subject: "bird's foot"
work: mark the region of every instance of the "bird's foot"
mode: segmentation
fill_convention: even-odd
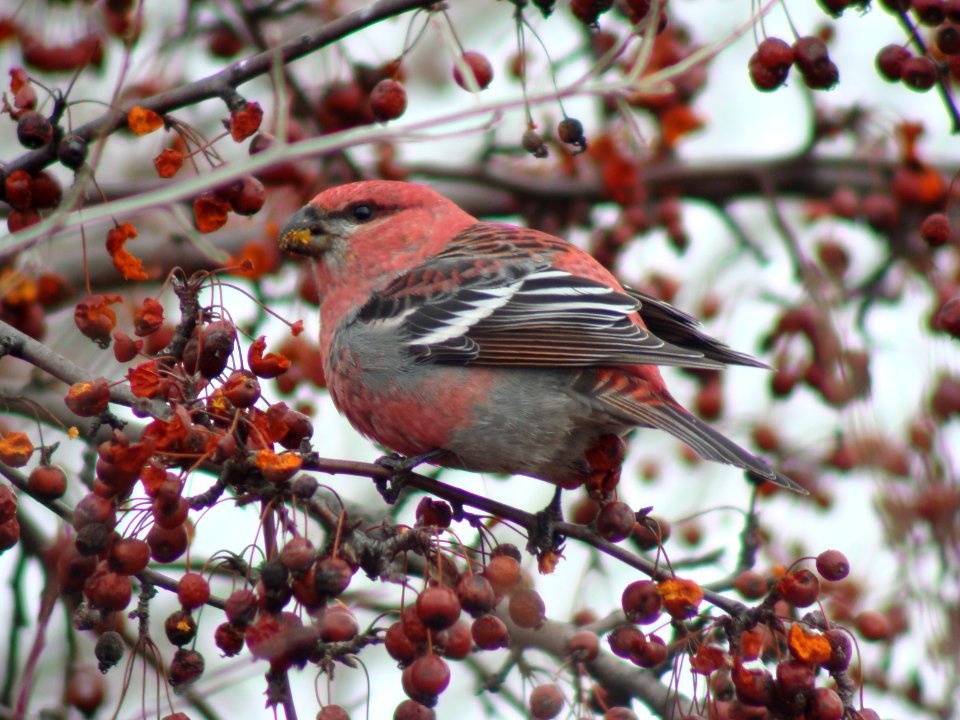
[[[394,504],[405,486],[411,471],[419,465],[433,459],[442,454],[442,450],[436,449],[415,456],[405,457],[396,453],[383,456],[376,460],[376,464],[384,467],[391,471],[391,475],[373,478],[378,491],[388,504]]]
[[[560,554],[566,537],[556,532],[556,524],[563,521],[561,502],[562,488],[557,487],[549,504],[542,510],[535,514],[528,530],[528,536],[527,551],[537,555],[543,565],[545,558]]]

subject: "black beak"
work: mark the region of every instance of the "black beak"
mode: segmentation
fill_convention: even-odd
[[[307,205],[292,216],[282,228],[278,237],[278,243],[281,250],[287,252],[304,256],[315,257],[322,255],[329,247],[330,239],[323,222],[323,215],[319,210],[311,205]]]

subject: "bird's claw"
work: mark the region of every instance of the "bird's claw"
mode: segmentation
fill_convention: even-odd
[[[384,467],[390,471],[390,475],[373,478],[378,491],[387,503],[391,505],[395,503],[404,488],[412,470],[421,464],[434,458],[441,454],[442,450],[433,450],[416,456],[405,457],[397,453],[383,456],[377,459],[375,463]]]

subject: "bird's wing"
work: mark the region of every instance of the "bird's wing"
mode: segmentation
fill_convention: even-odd
[[[648,329],[658,337],[674,345],[699,352],[705,357],[724,364],[732,364],[763,368],[770,368],[765,363],[744,353],[733,350],[723,343],[704,333],[698,319],[676,308],[667,302],[630,288],[625,288],[626,292],[641,304],[640,314]]]
[[[363,307],[357,318],[360,323],[392,325],[401,329],[410,352],[421,360],[441,363],[553,367],[586,367],[645,364],[711,368],[722,367],[722,362],[705,356],[699,349],[679,347],[661,339],[634,320],[641,302],[598,280],[557,268],[551,261],[552,254],[577,252],[557,238],[541,233],[493,223],[478,223],[458,235],[442,252],[394,280]]]

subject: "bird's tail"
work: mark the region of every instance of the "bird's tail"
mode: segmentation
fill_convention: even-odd
[[[657,398],[655,402],[640,402],[626,394],[619,393],[600,396],[602,400],[610,409],[615,409],[618,415],[629,417],[633,424],[664,430],[681,440],[705,459],[732,465],[741,468],[755,477],[802,494],[808,494],[805,489],[789,478],[775,470],[763,460],[740,446],[678,405],[668,397]]]

